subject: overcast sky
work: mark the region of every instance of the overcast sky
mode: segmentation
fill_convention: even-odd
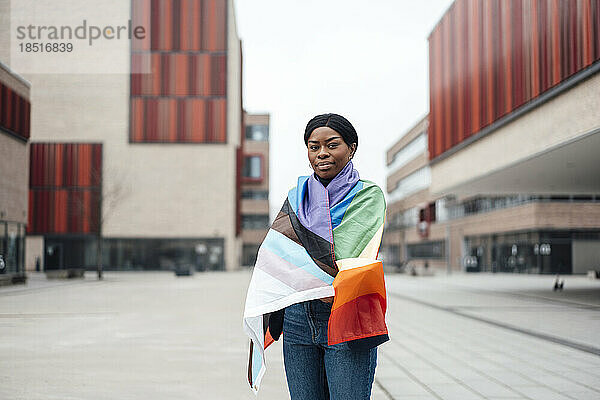
[[[358,132],[359,144],[354,163],[362,178],[374,181],[385,191],[385,151],[403,134],[428,112],[428,35],[452,2],[448,0],[375,0],[371,1],[341,0],[235,0],[238,34],[242,40],[244,56],[243,97],[245,109],[250,112],[267,112],[271,115],[270,136],[270,187],[271,217],[279,209],[289,189],[294,186],[298,176],[311,174],[302,135],[306,124],[314,115],[329,112],[339,113],[350,120]]]

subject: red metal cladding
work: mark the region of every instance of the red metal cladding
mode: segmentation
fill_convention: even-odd
[[[28,100],[18,94],[12,89],[0,82],[0,128],[26,140],[30,138],[30,104]]]
[[[179,99],[168,97],[158,97],[154,98],[133,98],[131,104],[131,141],[167,143],[226,143],[226,99],[218,98],[200,98],[188,97]]]
[[[132,10],[133,21],[147,21],[151,26],[147,49],[141,45],[132,48],[131,63],[130,141],[137,143],[151,142],[166,143],[225,143],[226,138],[227,28],[227,0],[144,0],[143,2],[135,1]],[[144,63],[149,63],[150,74],[139,74]]]
[[[100,202],[102,179],[102,144],[88,143],[31,143],[30,167],[29,218],[27,229],[29,234],[92,233],[97,233],[99,228]]]
[[[596,0],[491,0],[483,2],[472,0],[456,0],[429,36],[430,109],[429,120],[429,158],[434,159],[476,133],[522,106],[563,81],[600,60],[600,3]]]

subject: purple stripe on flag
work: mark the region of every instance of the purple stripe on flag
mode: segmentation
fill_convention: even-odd
[[[330,208],[345,198],[345,197],[360,179],[358,172],[354,169],[351,160],[346,165],[325,188],[313,173],[305,183],[303,188],[298,188],[303,194],[297,213],[299,220],[304,227],[332,243],[333,242],[330,211]]]

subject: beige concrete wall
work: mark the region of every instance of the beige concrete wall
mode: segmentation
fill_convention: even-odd
[[[241,86],[241,68],[240,41],[237,30],[233,0],[228,0],[228,14],[227,18],[228,24],[227,30],[228,34],[227,45],[227,120],[228,133],[227,131],[228,142],[235,146],[239,146],[242,133],[242,109]]]
[[[0,220],[20,222],[27,224],[28,200],[29,170],[29,148],[28,143],[14,137],[0,130]]]
[[[36,258],[39,257],[40,261],[40,270],[43,271],[44,267],[44,240],[42,236],[27,236],[25,242],[25,267],[26,271],[35,271],[35,266]]]
[[[269,205],[268,200],[261,200],[243,199],[241,203],[241,210],[243,215],[258,214],[269,214]]]
[[[589,270],[600,270],[600,241],[578,240],[573,241],[572,253],[573,257],[572,262],[573,274],[585,274]]]
[[[30,83],[23,78],[17,75],[12,71],[8,67],[0,57],[0,81],[6,86],[10,88],[19,95],[27,99],[31,98],[30,97]]]
[[[544,228],[555,228],[559,229],[563,228],[594,229],[600,228],[600,204],[596,203],[535,203],[535,225]]]
[[[432,165],[432,183],[430,188],[433,193],[446,193],[456,186],[501,169],[579,137],[600,127],[600,73],[590,78],[519,118],[444,159]]]
[[[255,229],[247,229],[242,232],[242,240],[244,244],[261,244],[264,239],[267,233],[267,230],[261,229],[263,230]]]
[[[388,175],[386,184],[387,192],[390,193],[396,188],[398,182],[409,175],[418,170],[424,167],[429,163],[428,154],[427,152],[420,154],[392,173],[393,174]]]
[[[10,40],[10,0],[0,0],[0,61],[7,65],[10,65],[10,48],[8,44]]]
[[[245,121],[245,125],[270,125],[270,115],[268,114],[255,114],[245,113],[244,115]]]
[[[435,200],[435,197],[433,197],[428,189],[424,189],[414,193],[401,200],[402,209],[406,210],[421,205],[426,204]]]
[[[269,153],[269,142],[265,141],[254,141],[246,140],[244,143],[244,152],[247,153],[259,153],[264,155],[264,156],[268,157]]]
[[[428,116],[425,116],[418,122],[396,142],[387,150],[386,155],[386,164],[391,163],[396,153],[399,151],[423,132],[427,129],[428,123]]]

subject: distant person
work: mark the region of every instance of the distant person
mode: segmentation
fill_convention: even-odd
[[[291,400],[369,400],[375,372],[378,345],[388,340],[385,322],[386,299],[382,263],[376,260],[381,240],[385,210],[385,202],[382,190],[372,182],[361,179],[351,160],[356,153],[358,142],[357,132],[347,119],[337,114],[321,114],[308,121],[304,134],[304,141],[308,151],[308,160],[314,174],[298,178],[297,186],[291,190],[260,248],[248,292],[244,316],[244,329],[251,339],[248,378],[251,387],[256,391],[265,372],[264,349],[283,333],[283,352],[285,369]]]
[[[564,280],[561,279],[559,274],[557,274],[555,278],[553,287],[553,291],[562,291],[564,286]]]

